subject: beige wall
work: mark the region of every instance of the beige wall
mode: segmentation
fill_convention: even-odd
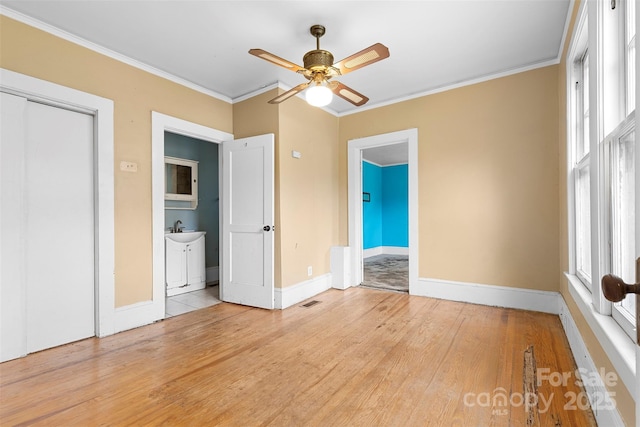
[[[280,215],[280,190],[277,184],[279,180],[280,173],[279,168],[278,148],[280,144],[279,123],[279,107],[267,103],[267,101],[279,94],[279,90],[275,89],[265,93],[233,105],[233,111],[234,137],[238,139],[258,135],[272,133],[275,135],[274,160],[274,217],[276,229],[274,239],[274,279],[276,287],[281,287],[281,276],[282,276],[280,251],[281,243],[280,223],[279,219]]]
[[[115,290],[116,308],[151,299],[152,293],[152,225],[151,190],[151,110],[228,132],[232,132],[232,108],[229,104],[130,66],[0,15],[0,67],[114,100],[115,247]],[[138,163],[138,173],[121,172],[117,166],[123,160]]]
[[[525,288],[561,291],[597,366],[613,371],[612,365],[569,294],[562,272],[568,268],[567,253],[565,83],[565,64],[543,68],[347,116],[338,119],[295,98],[275,107],[265,102],[279,92],[275,90],[234,106],[129,66],[0,15],[0,67],[112,99],[115,105],[115,193],[116,307],[151,299],[151,111],[157,111],[244,137],[265,133],[276,133],[276,286],[285,287],[307,280],[307,266],[312,265],[315,276],[329,272],[329,252],[331,245],[348,243],[347,176],[347,140],[415,127],[419,129],[419,276],[442,279]],[[618,407],[628,425],[634,425],[634,401],[620,382],[615,390]],[[138,174],[122,173],[116,167],[122,159],[138,163]],[[302,159],[292,159],[291,150],[301,151]]]
[[[340,161],[341,219],[340,240],[345,245],[347,241],[347,183],[346,144],[351,139],[410,128],[418,128],[419,220],[419,277],[553,291],[558,291],[558,174],[557,151],[558,138],[557,67],[551,66],[343,117],[340,121]]]
[[[330,247],[337,244],[338,202],[337,144],[338,118],[319,109],[311,107],[301,99],[293,98],[279,105],[271,105],[266,102],[278,94],[277,89],[233,105],[234,133],[236,138],[267,133],[276,133],[275,168],[275,213],[276,217],[275,266],[275,285],[279,288],[295,285],[309,279],[306,268],[311,265],[314,277],[330,273]],[[293,158],[291,153],[295,150],[303,154],[300,159]]]
[[[559,219],[560,231],[559,242],[560,270],[558,271],[560,283],[560,291],[576,324],[596,367],[604,368],[606,372],[616,372],[611,362],[569,292],[567,280],[563,273],[569,270],[568,245],[567,179],[568,168],[567,135],[566,117],[567,111],[567,84],[566,77],[567,55],[572,32],[574,27],[581,1],[575,3],[569,31],[562,56],[562,60],[558,68],[559,120],[558,148],[559,170]],[[610,391],[615,393],[614,397],[619,411],[627,426],[635,426],[635,401],[620,379],[614,387],[610,387]]]
[[[338,244],[338,197],[339,193],[338,172],[338,118],[319,109],[311,106],[301,99],[293,98],[280,105],[280,125],[281,135],[279,151],[280,175],[278,185],[280,192],[280,218],[282,273],[282,288],[308,280],[307,267],[312,266],[313,278],[330,272],[330,247]],[[292,157],[292,150],[300,152],[302,156],[299,160]]]

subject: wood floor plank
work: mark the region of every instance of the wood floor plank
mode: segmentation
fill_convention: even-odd
[[[557,372],[574,372],[576,368],[557,316],[453,302],[353,287],[345,291],[331,290],[313,298],[321,302],[308,308],[297,305],[281,311],[254,309],[225,303],[101,339],[89,339],[0,364],[0,425],[59,425],[70,426],[111,425],[176,425],[301,426],[313,425],[386,426],[429,425],[526,426],[526,409],[524,404],[502,403],[495,395],[502,393],[508,398],[524,392],[524,351],[532,345],[537,367]],[[539,425],[595,426],[590,410],[565,410],[566,394],[583,392],[573,381],[554,387],[548,381],[540,385],[537,392],[549,399],[549,406],[539,409]]]

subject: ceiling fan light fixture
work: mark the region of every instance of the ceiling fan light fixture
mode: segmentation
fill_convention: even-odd
[[[310,82],[300,84],[268,101],[271,104],[278,104],[306,90],[305,97],[308,103],[313,106],[324,107],[331,103],[334,94],[358,107],[368,102],[369,98],[336,80],[329,82],[333,77],[341,76],[389,57],[389,49],[384,45],[377,43],[354,54],[334,64],[334,58],[331,52],[320,49],[320,39],[325,33],[325,27],[321,25],[314,25],[310,27],[310,34],[316,38],[316,49],[306,53],[303,58],[304,68],[261,49],[249,49],[250,54],[304,76]]]
[[[332,91],[326,86],[319,84],[310,86],[306,91],[305,97],[308,104],[317,107],[323,107],[327,105],[332,101],[333,95]]]

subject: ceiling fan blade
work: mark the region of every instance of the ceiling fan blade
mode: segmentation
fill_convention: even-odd
[[[341,74],[343,75],[386,58],[389,57],[389,49],[385,46],[379,43],[377,43],[340,61],[334,64],[333,67],[338,68]]]
[[[277,104],[282,102],[302,91],[311,83],[309,81],[308,83],[304,83],[297,86],[287,91],[268,101],[268,103],[273,104]]]
[[[260,49],[250,49],[249,53],[253,55],[277,65],[295,72],[297,72],[305,69],[291,62],[270,53],[264,50]]]
[[[355,105],[356,106],[360,106],[366,103],[369,99],[365,96],[345,85],[339,82],[331,82],[330,89],[338,96]]]

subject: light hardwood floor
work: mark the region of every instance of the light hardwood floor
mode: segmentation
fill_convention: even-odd
[[[527,386],[524,351],[532,345],[537,369],[549,368],[551,372],[574,372],[576,368],[557,316],[517,310],[486,307],[353,287],[345,291],[331,290],[313,298],[321,302],[308,308],[298,305],[282,311],[268,311],[224,303],[102,339],[89,339],[0,364],[0,425],[82,426],[101,425],[374,426],[593,426],[591,411],[565,410],[567,393],[582,393],[572,379],[564,386],[553,387],[545,380],[537,388],[538,406],[527,409],[520,398]],[[501,393],[513,402],[502,405]],[[547,409],[541,399],[552,403]]]

